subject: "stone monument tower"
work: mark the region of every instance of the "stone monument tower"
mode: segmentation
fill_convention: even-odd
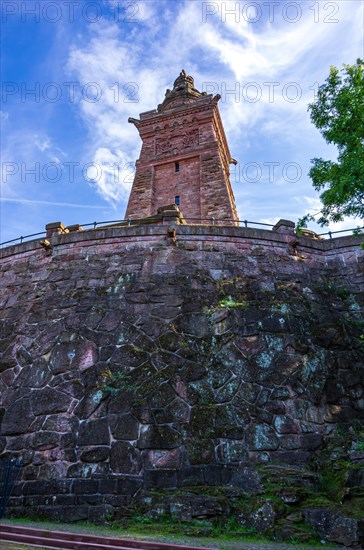
[[[135,219],[147,217],[157,213],[158,208],[172,204],[178,205],[188,224],[210,224],[212,216],[220,224],[235,225],[238,219],[233,192],[229,180],[229,165],[237,162],[231,157],[218,108],[219,95],[213,96],[195,89],[193,78],[183,70],[174,83],[173,90],[167,89],[163,103],[155,109],[140,114],[140,119],[128,118],[136,126],[143,142],[139,159],[136,163],[136,172],[126,213],[126,218]]]

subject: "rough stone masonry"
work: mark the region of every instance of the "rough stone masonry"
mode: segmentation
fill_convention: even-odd
[[[22,457],[25,467],[9,506],[13,515],[34,515],[71,521],[86,519],[98,521],[125,516],[137,511],[153,517],[168,516],[184,522],[203,518],[212,522],[232,517],[239,525],[283,539],[294,537],[303,542],[315,532],[329,540],[358,547],[363,543],[363,363],[364,254],[359,236],[318,240],[294,234],[294,223],[282,220],[270,231],[222,225],[187,224],[176,206],[171,206],[142,221],[84,231],[78,226],[48,225],[47,246],[33,241],[1,250],[0,328],[0,457]]]

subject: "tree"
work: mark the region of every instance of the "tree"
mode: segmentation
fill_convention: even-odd
[[[315,189],[321,192],[320,198],[323,205],[318,222],[321,226],[326,225],[331,221],[336,222],[343,220],[344,216],[364,217],[364,60],[358,59],[354,65],[345,65],[340,72],[336,67],[330,67],[330,74],[323,85],[319,87],[316,101],[308,106],[311,120],[320,131],[327,142],[334,144],[338,147],[338,157],[336,162],[319,158],[311,159],[312,166],[309,173]],[[298,225],[302,227],[306,225],[307,221],[314,220],[313,216],[309,214],[300,220]]]

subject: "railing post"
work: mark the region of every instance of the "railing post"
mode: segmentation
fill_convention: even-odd
[[[245,220],[244,221],[245,228],[249,227],[248,226],[248,222],[249,221]]]
[[[129,217],[127,220],[127,225],[130,226],[131,224],[131,220]]]
[[[216,224],[215,223],[215,219],[212,215],[210,219],[212,225]]]
[[[332,232],[330,231],[327,233],[329,234],[329,238],[332,239]]]
[[[97,223],[95,220],[93,223],[94,229],[96,229]]]

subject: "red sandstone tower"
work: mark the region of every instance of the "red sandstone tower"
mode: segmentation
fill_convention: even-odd
[[[155,110],[148,111],[140,114],[140,119],[128,118],[136,126],[143,142],[139,159],[136,163],[136,172],[126,212],[126,218],[134,219],[147,217],[156,214],[159,207],[174,204],[178,205],[187,223],[208,224],[213,216],[217,223],[235,224],[238,219],[233,192],[229,180],[229,164],[237,162],[231,157],[217,104],[221,96],[202,93],[195,89],[193,78],[182,71],[174,83],[173,90],[167,89],[163,103]]]

